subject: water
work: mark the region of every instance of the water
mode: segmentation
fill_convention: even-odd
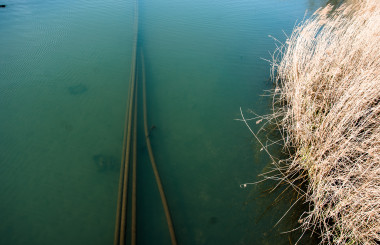
[[[0,244],[112,244],[125,108],[129,80],[132,49],[134,2],[118,0],[105,1],[93,0],[69,1],[16,0],[4,2],[8,6],[0,11],[0,201]],[[317,1],[255,0],[229,0],[207,1],[195,0],[167,1],[140,0],[140,43],[146,56],[149,124],[155,126],[151,133],[153,147],[180,244],[288,244],[288,237],[278,232],[293,228],[286,221],[273,228],[290,203],[270,207],[274,198],[262,194],[265,185],[240,189],[239,184],[259,180],[257,176],[270,162],[243,124],[232,119],[240,118],[240,107],[264,114],[270,111],[270,99],[259,96],[272,87],[268,81],[270,64],[261,58],[270,59],[269,51],[274,51],[275,43],[268,35],[284,40],[284,32],[289,34],[296,21],[302,19],[307,9],[313,10],[321,4]],[[169,240],[164,216],[143,139],[139,143],[138,210],[138,244],[168,244]],[[99,166],[98,157],[106,158],[110,166]]]

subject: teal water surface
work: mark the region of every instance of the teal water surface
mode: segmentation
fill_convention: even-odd
[[[112,244],[113,237],[125,114],[132,53],[134,0],[112,0],[108,1],[90,0],[70,1],[14,0],[4,2],[8,6],[0,10],[0,244]],[[302,20],[306,10],[313,10],[321,4],[317,1],[297,0],[249,0],[174,0],[139,0],[140,44],[144,51],[146,60],[149,125],[153,127],[151,134],[152,144],[172,215],[179,244],[289,244],[289,237],[279,233],[294,228],[286,223],[274,228],[275,224],[287,210],[289,203],[271,207],[273,198],[263,195],[264,187],[253,186],[245,189],[238,187],[242,183],[260,180],[257,175],[271,163],[242,122],[234,120],[240,117],[240,106],[245,113],[249,108],[260,114],[270,113],[270,98],[260,96],[271,87],[269,80],[269,51],[274,51],[276,42],[269,35],[284,41],[296,22]],[[142,136],[139,141],[138,194],[138,244],[169,244],[169,236],[158,192],[146,153],[145,143]]]

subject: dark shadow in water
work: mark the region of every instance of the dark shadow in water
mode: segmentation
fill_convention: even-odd
[[[247,202],[254,202],[259,203],[260,209],[260,214],[254,217],[254,223],[259,226],[270,220],[274,221],[268,228],[264,235],[272,243],[288,244],[293,245],[298,241],[298,244],[309,245],[320,244],[319,231],[314,229],[313,233],[309,230],[303,233],[303,232],[300,228],[301,223],[300,217],[302,213],[309,210],[309,203],[305,203],[304,199],[299,200],[299,195],[285,183],[278,186],[274,189],[275,185],[279,182],[265,182],[257,185],[257,189],[252,191]],[[303,189],[305,185],[297,182],[295,182],[294,185],[304,185],[301,188]],[[292,205],[297,201],[297,202],[293,207]],[[276,225],[275,225],[278,221],[280,222]]]
[[[93,160],[99,172],[105,172],[118,171],[118,162],[116,157],[107,155],[99,154],[93,156]]]
[[[319,232],[316,228],[313,232],[309,231],[304,232],[299,228],[302,221],[300,218],[304,212],[311,210],[311,203],[305,202],[305,198],[300,198],[300,194],[295,191],[287,182],[283,182],[279,185],[279,181],[272,181],[268,180],[258,184],[251,191],[245,205],[251,202],[259,203],[258,207],[261,207],[254,219],[254,223],[259,226],[268,220],[273,220],[272,225],[264,235],[269,240],[277,236],[281,240],[273,240],[273,244],[281,241],[281,244],[295,244],[298,240],[298,244],[313,245],[320,243]],[[248,122],[255,132],[260,132],[258,136],[263,144],[277,142],[279,144],[273,144],[267,148],[274,159],[280,166],[281,169],[285,169],[285,163],[283,160],[287,159],[294,154],[293,149],[289,148],[285,150],[283,147],[283,136],[278,127],[274,121],[268,123],[261,127],[259,126],[264,123],[264,119],[259,123],[252,121]],[[308,186],[308,181],[302,177],[305,173],[299,173],[289,177],[292,183],[306,193]],[[267,166],[263,167],[262,174],[271,171],[273,172],[264,175],[270,176],[281,175],[279,171],[273,171],[274,167],[271,160],[269,160]],[[285,105],[275,104],[274,109],[276,112],[280,107]],[[268,106],[272,106],[271,100]],[[274,224],[281,219],[277,225]],[[281,121],[281,117],[276,119]],[[292,232],[286,232],[294,229]]]
[[[210,216],[209,221],[208,223],[212,225],[213,225],[217,224],[219,220],[218,217],[211,217]]]
[[[343,0],[309,0],[308,3],[308,8],[314,11],[315,10],[320,7],[322,6],[323,7],[328,5],[329,4],[335,7],[339,6],[340,5],[346,1]]]
[[[79,85],[76,85],[68,87],[68,90],[71,95],[79,95],[84,93],[87,92],[88,88],[86,85],[82,84],[77,84]]]
[[[66,130],[67,132],[71,132],[73,130],[73,126],[72,124],[68,122],[63,120],[60,124],[62,128]]]

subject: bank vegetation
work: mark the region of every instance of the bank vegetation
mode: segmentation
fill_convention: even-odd
[[[274,53],[272,74],[276,85],[274,92],[274,119],[277,123],[285,142],[285,149],[290,158],[280,161],[279,166],[281,179],[292,184],[301,195],[300,201],[309,202],[309,209],[305,211],[299,219],[300,228],[311,231],[321,237],[323,244],[380,244],[380,1],[376,0],[350,1],[337,7],[328,6],[320,9],[297,26],[284,44]],[[307,190],[299,189],[299,183],[306,183]]]

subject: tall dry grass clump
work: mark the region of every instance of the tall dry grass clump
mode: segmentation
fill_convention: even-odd
[[[275,52],[273,66],[273,74],[276,85],[274,100],[275,115],[282,130],[285,141],[285,146],[292,156],[285,161],[285,173],[287,180],[294,181],[295,175],[308,181],[307,190],[304,196],[309,204],[309,210],[300,217],[301,227],[306,230],[320,231],[323,244],[379,244],[380,240],[380,0],[363,0],[345,4],[334,10],[329,6],[319,10],[308,19],[296,27],[284,45]]]

